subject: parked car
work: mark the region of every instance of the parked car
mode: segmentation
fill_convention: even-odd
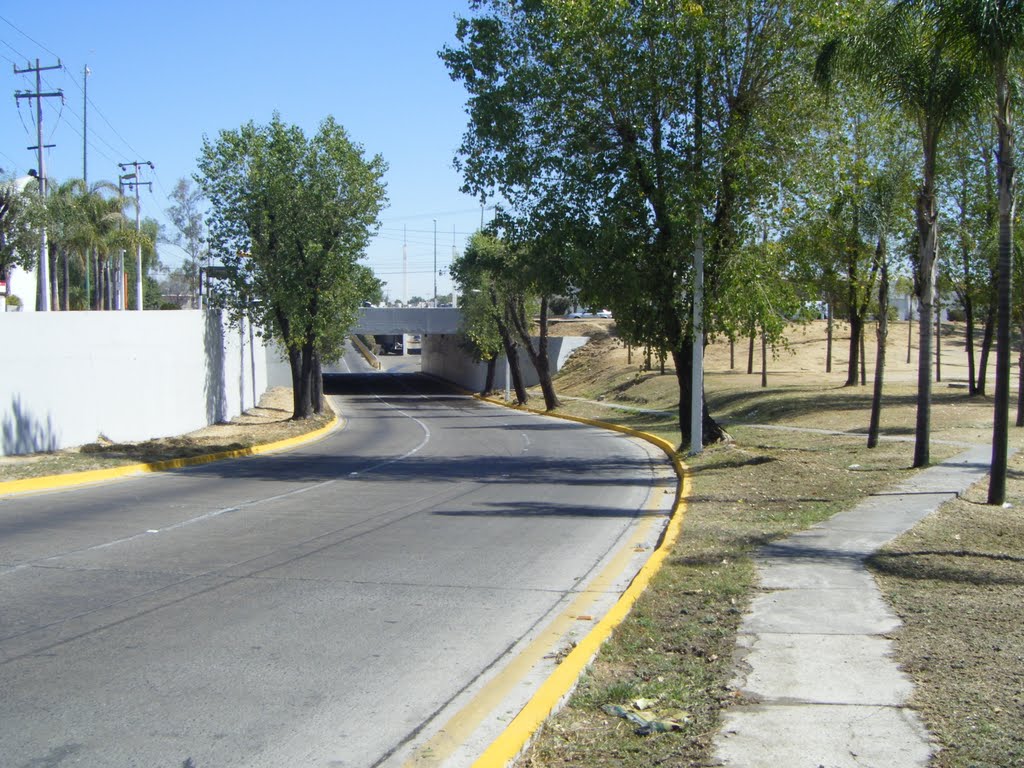
[[[602,309],[595,312],[594,310],[578,311],[573,311],[568,313],[563,317],[567,319],[600,318],[609,319],[613,316],[611,311],[606,309]]]

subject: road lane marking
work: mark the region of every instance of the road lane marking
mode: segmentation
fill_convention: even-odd
[[[72,550],[11,566],[0,573],[0,577],[67,557],[101,550],[128,543],[153,534],[170,532],[199,523],[205,522],[223,515],[267,503],[277,501],[327,487],[345,478],[335,478],[272,496],[251,500],[205,513],[201,515],[158,529],[153,529],[87,547]],[[423,438],[414,448],[397,457],[370,466],[358,471],[350,473],[348,477],[356,477],[405,460],[420,451],[432,439],[428,426],[418,419],[385,402],[385,405],[418,424],[424,432]]]
[[[403,768],[430,768],[443,765],[467,740],[487,717],[495,713],[507,696],[541,663],[559,651],[558,645],[565,640],[572,630],[593,613],[595,605],[600,598],[606,597],[650,535],[653,527],[664,523],[665,513],[661,508],[661,495],[654,491],[660,487],[655,476],[655,483],[643,507],[644,514],[627,541],[623,543],[601,571],[558,616],[497,674],[480,689],[456,714],[451,717],[431,739],[415,748],[413,755],[403,763]],[[560,664],[551,675],[557,674]]]

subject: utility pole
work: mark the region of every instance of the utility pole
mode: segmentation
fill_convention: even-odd
[[[61,69],[62,65],[59,59],[57,65],[42,67],[38,58],[34,67],[28,66],[24,69],[14,68],[14,74],[23,74],[34,72],[36,77],[36,92],[15,91],[16,103],[20,103],[21,99],[36,99],[37,146],[27,148],[38,151],[38,159],[37,174],[40,196],[44,201],[47,195],[44,150],[48,146],[43,144],[43,121],[42,98],[60,97],[63,103],[63,92],[59,90],[55,92],[44,93],[41,89],[41,71]],[[51,311],[50,299],[49,268],[47,237],[45,225],[41,229],[41,236],[39,272],[39,281],[42,287],[40,294],[40,311]]]
[[[83,129],[82,133],[83,139],[83,181],[84,185],[88,191],[87,161],[87,108],[88,104],[87,89],[88,75],[91,73],[87,65],[83,68]]]
[[[137,311],[143,311],[143,285],[142,262],[141,225],[139,187],[148,186],[152,191],[152,182],[141,182],[139,178],[141,166],[148,165],[152,171],[155,167],[151,161],[134,161],[130,163],[119,163],[119,168],[124,172],[130,165],[135,170],[131,173],[119,176],[122,192],[124,187],[134,188],[136,204],[136,230],[137,234],[136,257],[137,278],[136,283],[136,295]]]
[[[433,307],[437,309],[437,220],[433,219],[434,229],[434,244],[433,248],[434,254],[433,278],[434,288],[434,296]]]
[[[87,168],[87,108],[88,104],[87,91],[87,78],[91,73],[87,65],[84,67],[83,80],[83,181],[86,193],[88,191]],[[92,294],[90,281],[92,269],[91,260],[91,249],[87,249],[84,255],[85,267],[86,296],[88,301]]]
[[[448,271],[449,283],[451,288],[452,304],[453,307],[458,307],[458,303],[455,286],[455,282],[451,275],[451,266]],[[457,257],[456,242],[456,231],[454,223],[453,226],[453,232],[452,255],[450,264],[454,264]]]

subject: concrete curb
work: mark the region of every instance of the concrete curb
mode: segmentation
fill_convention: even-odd
[[[625,434],[651,443],[667,453],[679,480],[669,521],[656,548],[619,599],[608,612],[562,661],[501,734],[473,764],[473,768],[504,768],[525,749],[540,727],[559,707],[576,686],[582,673],[588,667],[612,632],[627,617],[633,606],[660,568],[680,535],[690,488],[686,465],[680,460],[673,445],[656,436],[611,423],[561,414],[530,411],[538,415],[558,418]],[[520,410],[512,404],[478,395],[473,395],[479,400]]]
[[[313,442],[324,437],[339,426],[339,418],[336,413],[327,425],[311,432],[277,441],[245,448],[176,459],[170,459],[149,463],[138,463],[105,469],[94,470],[0,482],[0,497],[25,493],[49,491],[119,479],[131,475],[166,471],[211,463],[227,459],[264,454],[284,450]]]

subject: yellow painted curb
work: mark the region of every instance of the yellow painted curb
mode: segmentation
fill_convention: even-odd
[[[670,520],[657,547],[620,598],[599,623],[584,637],[551,674],[503,732],[473,764],[473,768],[503,768],[520,754],[539,728],[576,684],[580,676],[616,627],[626,618],[633,606],[660,568],[679,536],[685,514],[685,502],[690,490],[686,467],[679,458],[673,445],[662,438],[615,424],[562,414],[533,412],[542,415],[573,421],[622,433],[645,440],[663,450],[669,456],[679,480]],[[506,405],[502,402],[480,397],[484,401]]]
[[[291,448],[317,440],[337,427],[339,420],[336,413],[327,425],[311,432],[270,443],[232,450],[197,456],[163,460],[150,463],[139,463],[103,469],[0,482],[0,496],[22,493],[45,491],[121,478],[133,474],[156,472],[206,464],[226,459],[262,454]]]

